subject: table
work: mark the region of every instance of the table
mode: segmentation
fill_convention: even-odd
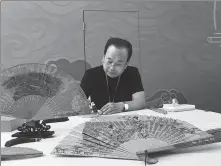
[[[29,143],[16,145],[18,147],[26,147],[33,148],[44,152],[44,156],[35,158],[22,159],[18,160],[3,161],[0,163],[4,166],[42,166],[46,165],[59,166],[87,166],[91,165],[102,166],[118,166],[116,165],[125,166],[144,166],[144,162],[142,161],[127,160],[111,159],[100,158],[94,157],[61,157],[50,154],[54,148],[70,131],[73,127],[90,119],[90,115],[86,116],[81,116],[69,117],[69,121],[57,123],[51,123],[51,130],[55,131],[54,137],[41,140],[40,142]],[[197,147],[182,149],[175,153],[171,154],[165,155],[158,157],[159,162],[155,166],[217,166],[221,166],[221,143],[216,143],[214,144],[206,145]],[[201,110],[196,109],[192,111],[178,112],[171,112],[165,115],[146,109],[142,110],[125,113],[124,114],[155,115],[153,116],[169,117],[186,121],[190,123],[203,130],[206,130],[214,128],[221,128],[221,114],[212,112],[208,112]],[[6,141],[10,140],[13,133],[18,131],[10,132],[1,133],[1,147],[3,147]]]

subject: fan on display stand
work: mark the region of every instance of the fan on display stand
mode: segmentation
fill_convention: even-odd
[[[0,90],[1,94],[0,99],[0,103],[1,115],[15,118],[20,119],[24,119],[26,122],[20,127],[18,127],[19,132],[12,135],[14,137],[47,138],[53,135],[54,131],[49,131],[50,127],[49,125],[46,125],[45,121],[49,119],[64,118],[71,116],[82,115],[90,113],[89,103],[84,93],[79,84],[70,75],[65,72],[61,70],[57,70],[55,66],[45,64],[31,63],[25,64],[20,64],[1,71]]]

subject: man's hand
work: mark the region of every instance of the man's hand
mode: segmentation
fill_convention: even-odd
[[[122,112],[124,109],[124,104],[123,102],[120,102],[116,103],[108,103],[102,107],[100,111],[97,113],[101,115],[113,114]]]
[[[147,108],[152,109],[158,108],[162,108],[164,103],[163,104],[163,100],[160,98],[156,98],[158,99],[155,99],[147,103]]]

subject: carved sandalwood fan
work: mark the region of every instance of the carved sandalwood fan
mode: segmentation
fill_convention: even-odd
[[[111,116],[97,117],[76,127],[56,146],[52,152],[52,154],[74,156],[89,156],[111,158],[113,158],[140,160],[138,153],[144,153],[147,149],[148,153],[153,153],[176,148],[186,147],[215,142],[213,135],[201,130],[186,122],[169,118],[152,116],[138,115],[113,115]],[[200,139],[200,143],[196,141]]]
[[[24,119],[28,122],[23,125],[24,126],[18,128],[22,135],[25,134],[28,136],[28,133],[42,132],[40,135],[45,131],[49,130],[50,126],[44,123],[40,124],[40,120],[59,118],[78,115],[86,114],[90,114],[89,104],[83,91],[80,87],[78,83],[68,74],[62,71],[57,69],[55,66],[43,64],[33,63],[26,64],[21,64],[7,69],[1,72],[0,93],[1,91],[0,102],[1,115],[22,119]],[[34,121],[34,126],[29,124]]]

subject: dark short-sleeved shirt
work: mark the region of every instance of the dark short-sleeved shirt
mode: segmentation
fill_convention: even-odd
[[[88,99],[89,95],[91,97],[91,101],[94,102],[97,109],[101,109],[105,104],[109,102],[109,95],[110,97],[110,102],[115,102],[130,101],[132,100],[132,95],[137,92],[144,91],[144,89],[142,83],[140,74],[137,68],[132,66],[127,66],[127,67],[121,75],[120,78],[118,85],[117,92],[116,89],[117,83],[119,77],[113,78],[107,76],[108,83],[107,85],[106,77],[105,73],[103,69],[103,66],[99,66],[90,69],[86,71],[81,81],[81,86]],[[108,89],[108,85],[109,83],[109,87]],[[113,100],[114,97],[114,101]]]

